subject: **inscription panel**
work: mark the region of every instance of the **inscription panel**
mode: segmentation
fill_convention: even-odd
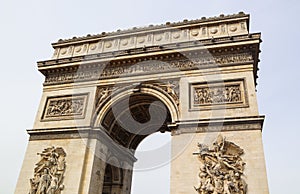
[[[43,114],[42,119],[42,121],[65,120],[76,119],[83,119],[85,116],[86,107],[88,96],[88,94],[79,94],[77,95],[68,95],[64,96],[48,97],[46,103]]]
[[[223,82],[203,83],[196,83],[190,84],[190,110],[208,109],[221,108],[229,108],[246,107],[248,106],[247,93],[245,89],[245,82],[243,78],[239,80],[227,80]]]

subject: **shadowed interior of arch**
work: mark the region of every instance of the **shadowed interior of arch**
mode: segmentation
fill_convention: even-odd
[[[135,93],[126,98],[124,98],[113,104],[103,119],[102,126],[106,129],[106,133],[116,142],[121,145],[127,148],[135,150],[139,144],[145,137],[158,131],[163,132],[170,131],[167,126],[171,121],[171,117],[168,109],[160,100],[153,96],[146,94]]]
[[[149,94],[133,93],[130,96],[123,98],[112,104],[112,105],[105,115],[101,125],[105,128],[106,132],[114,142],[121,146],[130,149],[134,155],[139,144],[148,136],[157,132],[169,132],[170,130],[167,126],[171,121],[170,113],[167,107],[157,98]],[[117,154],[112,156],[118,160],[115,167],[113,163],[107,162],[105,170],[103,189],[103,193],[107,194],[114,193],[115,190],[130,192],[132,175],[132,169],[122,169],[122,159],[118,159]],[[130,182],[126,181],[129,175]]]

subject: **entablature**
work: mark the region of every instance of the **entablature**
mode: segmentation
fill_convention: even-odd
[[[102,54],[89,55],[81,57],[77,57],[39,62],[39,69],[46,77],[44,85],[53,85],[77,82],[116,78],[121,77],[162,73],[171,72],[197,70],[201,69],[218,68],[226,66],[232,66],[248,64],[253,64],[253,72],[256,76],[257,68],[260,38],[260,34],[245,35],[235,42],[229,39],[220,38],[213,41],[210,40],[208,44],[204,45],[192,43],[185,46],[174,45],[175,47],[152,48],[150,51],[146,50],[139,50],[135,49],[131,52],[123,55],[119,53],[111,53],[115,56],[105,58]]]
[[[120,31],[91,36],[61,40],[52,44],[55,51],[54,55],[52,59],[38,62],[38,70],[46,76],[44,86],[48,86],[109,79],[131,76],[155,74],[162,74],[172,72],[199,70],[241,65],[253,65],[253,72],[255,83],[257,78],[259,49],[261,33],[249,33],[249,15],[242,13],[226,16],[222,15],[212,18],[187,21],[176,23],[167,23],[166,25],[154,26],[143,28],[135,28],[131,30]]]

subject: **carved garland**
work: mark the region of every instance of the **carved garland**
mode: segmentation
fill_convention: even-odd
[[[247,185],[245,181],[242,177],[244,173],[244,168],[245,164],[241,157],[244,153],[243,149],[242,149],[237,145],[229,141],[227,141],[220,134],[211,147],[203,144],[198,143],[199,152],[193,154],[198,155],[199,159],[202,164],[199,175],[200,181],[198,187],[195,187],[195,190],[200,194],[247,194]]]
[[[66,168],[66,164],[65,160],[66,154],[63,148],[59,147],[55,148],[56,147],[50,147],[45,149],[44,150],[44,151],[38,154],[41,158],[39,162],[37,163],[35,168],[34,171],[34,178],[30,178],[30,184],[31,188],[30,189],[29,194],[60,194],[64,187],[63,183],[64,175]]]

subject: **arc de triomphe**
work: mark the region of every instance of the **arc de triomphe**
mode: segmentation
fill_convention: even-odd
[[[167,161],[161,157],[161,163],[171,162],[171,194],[234,193],[267,194],[268,190],[261,134],[264,116],[259,116],[256,97],[256,87],[261,37],[260,33],[249,33],[249,15],[242,13],[238,14],[171,23],[162,25],[145,27],[73,38],[53,43],[54,53],[51,59],[38,62],[38,69],[45,77],[42,97],[33,129],[26,130],[30,137],[25,157],[16,188],[15,194],[59,194],[90,193],[121,194],[130,193],[135,153],[136,148],[145,137],[156,132],[171,133],[171,159]]]

